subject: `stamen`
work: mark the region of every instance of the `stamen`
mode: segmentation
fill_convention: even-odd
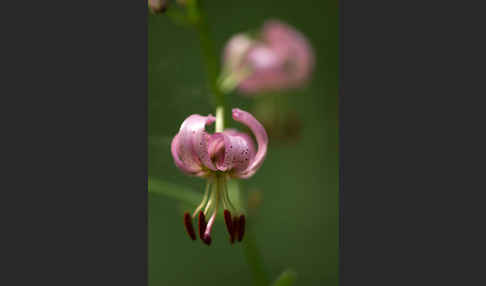
[[[209,247],[212,241],[211,237],[209,236],[211,235],[208,235],[206,236],[202,239],[204,243],[208,245]]]
[[[204,194],[203,199],[200,204],[193,213],[192,217],[195,218],[196,214],[206,205],[209,198],[209,191],[212,184],[212,178],[209,178],[207,181]]]
[[[229,207],[233,212],[237,212],[237,210],[235,206],[232,203],[229,197],[229,194],[227,186],[227,177],[225,176],[221,179],[223,179],[223,182],[222,183],[224,188],[223,191],[223,197],[224,201],[226,201]]]
[[[219,206],[220,198],[221,186],[219,178],[217,178],[216,186],[216,190],[212,192],[214,193],[212,200],[213,198],[214,200],[214,207],[212,208],[212,212],[213,212],[210,219],[209,220],[205,230],[204,235],[201,239],[209,246],[211,243],[211,239],[210,234],[215,221]]]
[[[184,223],[186,230],[188,234],[192,240],[196,240],[196,236],[192,223],[191,217],[189,213],[187,212],[185,212],[184,215]]]
[[[222,190],[223,194],[221,194],[221,198],[223,209],[225,209],[225,210],[230,208],[228,203],[226,199],[226,197],[224,193],[224,189]]]
[[[238,237],[238,241],[241,242],[243,238],[245,230],[245,217],[242,213],[239,218],[239,222],[238,226],[239,228]]]
[[[206,229],[207,224],[206,223],[204,214],[201,210],[199,213],[198,223],[199,235],[202,241],[203,240],[204,242],[203,236],[204,238],[204,233]]]
[[[230,243],[232,244],[234,243],[234,239],[232,221],[231,215],[230,211],[226,210],[224,210],[224,215],[225,223],[227,227],[228,232],[230,236]]]
[[[212,218],[210,218],[203,236],[202,239],[208,246],[211,244],[211,239],[210,234],[215,221],[216,215],[217,212],[215,211],[211,217]]]
[[[223,191],[222,189],[223,194],[222,195],[222,199],[224,207],[234,212],[236,211],[236,210],[231,203],[229,199],[227,189],[225,184]]]
[[[214,206],[217,202],[218,192],[218,188],[219,184],[218,183],[218,179],[216,179],[216,184],[214,184],[211,188],[211,194],[206,206],[204,210],[204,214],[206,215],[216,206]],[[214,189],[215,188],[217,189]]]
[[[213,204],[213,196],[211,196],[211,197],[207,203],[207,204],[204,210],[204,214],[207,214],[211,206],[212,208]]]
[[[237,238],[238,238],[239,234],[238,236],[239,230],[239,220],[237,216],[236,216],[234,217],[233,218],[232,227],[233,233],[232,235],[233,241]]]

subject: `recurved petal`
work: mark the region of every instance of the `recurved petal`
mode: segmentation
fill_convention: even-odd
[[[238,131],[238,130],[229,128],[231,129],[226,129],[225,128],[224,133],[232,136],[236,136],[240,137],[247,142],[247,144],[249,148],[249,154],[252,159],[255,155],[256,151],[254,143],[254,141],[251,136],[246,133]]]
[[[179,131],[179,154],[184,164],[191,164],[189,165],[197,164],[199,165],[203,164],[208,168],[215,171],[216,169],[210,158],[208,151],[208,142],[209,136],[205,131],[205,126],[212,123],[216,120],[212,115],[204,116],[193,114],[186,119],[182,124]]]
[[[237,132],[233,130],[225,130],[224,132],[220,133],[222,136],[224,144],[224,153],[223,157],[216,157],[216,164],[219,170],[224,171],[230,171],[233,175],[238,176],[247,169],[254,157],[254,147],[251,138],[243,133]]]
[[[192,175],[196,173],[201,171],[201,168],[199,164],[195,164],[194,161],[187,161],[183,162],[180,158],[180,138],[179,134],[176,134],[172,140],[171,145],[171,153],[174,160],[175,165],[182,171],[187,174]]]
[[[232,110],[232,116],[234,120],[244,124],[250,128],[254,135],[257,141],[258,149],[253,159],[250,163],[247,168],[238,174],[238,177],[247,178],[251,176],[259,169],[263,162],[266,156],[268,143],[268,136],[263,126],[249,113],[240,109],[236,108]]]

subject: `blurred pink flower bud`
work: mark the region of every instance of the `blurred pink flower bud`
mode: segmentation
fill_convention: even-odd
[[[254,43],[254,42],[251,38],[244,34],[238,34],[233,36],[227,44],[224,51],[224,58],[225,64],[227,69],[233,70],[238,69],[241,65],[247,53]]]
[[[305,84],[309,79],[314,66],[314,52],[307,40],[301,33],[288,25],[276,20],[270,20],[265,22],[258,38],[253,39],[245,34],[238,34],[232,37],[226,45],[223,58],[224,64],[224,76],[227,79],[223,83],[236,86],[241,92],[249,94],[267,91],[275,91],[292,88],[296,88]]]

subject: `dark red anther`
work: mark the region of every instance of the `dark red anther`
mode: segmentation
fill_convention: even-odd
[[[186,212],[185,214],[184,212],[184,223],[186,230],[188,234],[192,240],[196,240],[196,235],[192,224],[192,220],[190,214]]]
[[[238,238],[239,228],[239,220],[237,216],[235,216],[234,218],[233,216],[232,229],[232,238],[231,238],[233,242]]]
[[[201,211],[200,210],[198,219],[199,237],[202,238],[200,239],[204,241],[204,233],[206,229],[207,224],[205,220],[205,216],[203,212]]]
[[[238,236],[238,241],[241,242],[243,238],[245,230],[245,216],[242,214],[239,219],[239,223],[238,225],[239,229]]]
[[[224,217],[225,223],[227,227],[228,232],[230,236],[230,243],[233,244],[234,242],[233,227],[231,214],[228,210],[224,210]]]
[[[203,236],[202,239],[203,242],[209,246],[211,244],[212,240],[210,235],[206,235],[208,236]]]

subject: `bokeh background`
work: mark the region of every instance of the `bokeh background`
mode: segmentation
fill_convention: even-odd
[[[233,33],[260,28],[265,19],[274,18],[279,19],[295,27],[308,37],[316,52],[316,66],[311,83],[307,88],[284,95],[286,102],[298,116],[301,124],[299,139],[281,143],[271,138],[267,158],[259,172],[252,178],[241,183],[246,193],[261,192],[262,201],[251,222],[270,278],[274,280],[283,270],[291,268],[298,273],[297,285],[338,285],[338,113],[338,0],[312,1],[308,0],[290,1],[248,0],[244,1],[204,0],[204,6],[216,48],[219,53],[228,39]],[[177,24],[165,15],[149,15],[148,17],[149,167],[149,176],[198,191],[203,192],[205,180],[184,176],[174,165],[170,153],[170,140],[187,116],[194,113],[205,114],[214,113],[207,88],[205,71],[196,31]],[[148,251],[149,285],[252,285],[251,273],[245,261],[241,244],[230,246],[225,227],[221,221],[214,227],[213,244],[209,247],[199,241],[193,242],[187,237],[182,221],[182,211],[189,206],[171,197],[156,193],[149,193],[149,236]],[[254,103],[251,99],[232,93],[227,100],[229,108],[236,107],[250,111]]]

